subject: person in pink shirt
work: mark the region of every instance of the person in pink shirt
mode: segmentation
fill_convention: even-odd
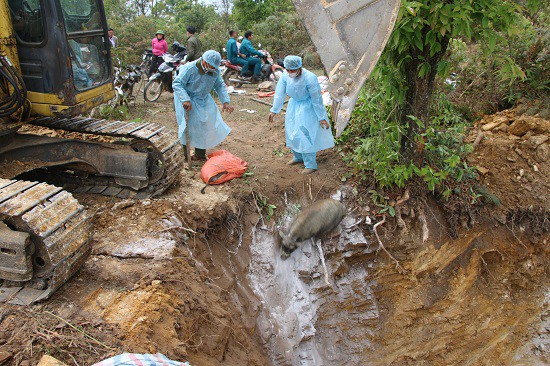
[[[164,54],[168,51],[168,45],[165,39],[165,36],[163,30],[158,30],[155,34],[155,38],[152,39],[152,51],[153,55],[152,57],[151,64],[148,75],[149,76],[156,72],[159,66],[164,62],[162,56]]]

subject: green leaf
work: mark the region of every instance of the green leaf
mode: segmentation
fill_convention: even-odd
[[[416,46],[416,47],[422,51],[423,49],[423,42],[419,35],[417,38],[416,36],[414,41]]]
[[[496,43],[496,37],[493,35],[489,35],[487,40],[488,42],[489,49],[492,53],[495,49]]]

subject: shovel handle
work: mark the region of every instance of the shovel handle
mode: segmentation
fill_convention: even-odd
[[[188,167],[188,169],[191,169],[191,152],[190,143],[189,124],[189,111],[185,110],[186,128],[185,128],[186,148],[186,152]]]

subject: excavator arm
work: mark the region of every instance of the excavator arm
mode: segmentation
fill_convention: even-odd
[[[328,74],[329,80],[328,89],[333,100],[332,113],[335,122],[336,136],[340,136],[350,120],[351,114],[356,103],[361,89],[377,62],[393,29],[398,13],[400,4],[400,0],[293,0],[296,9],[302,20]]]

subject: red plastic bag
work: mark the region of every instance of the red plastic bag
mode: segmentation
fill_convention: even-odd
[[[241,177],[246,171],[248,167],[248,163],[242,159],[237,157],[225,150],[218,150],[208,155],[208,159],[201,169],[201,178],[206,185],[201,191],[203,194],[205,189],[208,185],[214,185],[223,183],[235,178]]]
[[[275,91],[272,91],[268,92],[258,92],[258,97],[263,98],[269,97],[273,97],[275,95]]]

